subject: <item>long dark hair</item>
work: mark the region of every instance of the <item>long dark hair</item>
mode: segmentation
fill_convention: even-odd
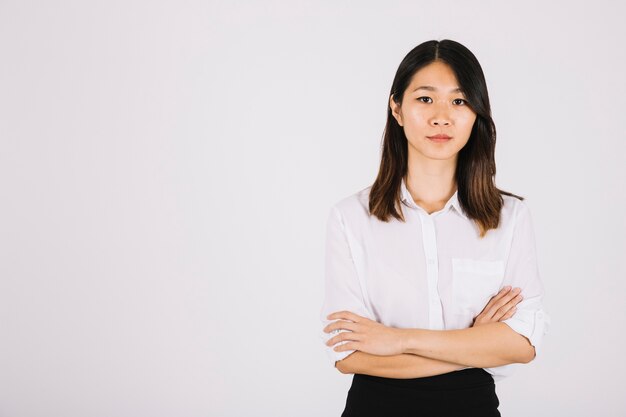
[[[500,221],[500,214],[503,203],[502,194],[512,196],[523,201],[523,197],[498,189],[495,185],[496,168],[494,155],[496,140],[496,129],[493,121],[485,78],[479,62],[471,51],[456,41],[446,39],[439,41],[433,40],[422,43],[410,51],[401,62],[396,73],[387,102],[387,120],[384,132],[380,168],[376,179],[371,188],[369,196],[369,211],[380,220],[387,222],[390,216],[405,222],[401,207],[401,183],[408,171],[408,143],[403,129],[393,116],[389,101],[392,94],[396,103],[400,104],[414,74],[422,68],[435,61],[440,61],[449,65],[454,73],[470,107],[477,115],[468,141],[458,154],[455,178],[457,185],[459,203],[469,218],[475,221],[480,230],[479,237],[484,237],[488,230],[497,228]]]

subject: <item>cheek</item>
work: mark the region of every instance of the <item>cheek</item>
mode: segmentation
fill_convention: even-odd
[[[473,113],[469,113],[467,114],[463,114],[459,119],[460,124],[466,129],[470,132],[476,119],[476,115]]]
[[[428,122],[426,116],[422,113],[418,111],[412,111],[406,115],[405,122],[406,128],[413,130],[422,130],[428,127]]]

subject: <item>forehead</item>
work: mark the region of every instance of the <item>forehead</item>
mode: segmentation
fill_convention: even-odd
[[[458,93],[460,89],[457,79],[451,68],[447,64],[439,62],[434,62],[422,68],[414,74],[409,85],[408,91],[412,92],[419,87],[428,87],[423,91],[430,91],[442,93]]]

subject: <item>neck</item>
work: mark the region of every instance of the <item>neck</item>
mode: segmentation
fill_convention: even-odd
[[[408,171],[405,177],[406,185],[412,197],[417,204],[432,207],[443,206],[455,192],[457,188],[455,177],[456,165],[456,158],[452,158],[447,160],[439,160],[423,158],[418,161],[409,159]]]

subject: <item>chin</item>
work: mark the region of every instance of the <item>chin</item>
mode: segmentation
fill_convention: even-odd
[[[423,159],[424,158],[434,160],[449,160],[455,158],[455,156],[459,153],[457,152],[452,152],[448,151],[442,152],[420,152],[420,153]]]

